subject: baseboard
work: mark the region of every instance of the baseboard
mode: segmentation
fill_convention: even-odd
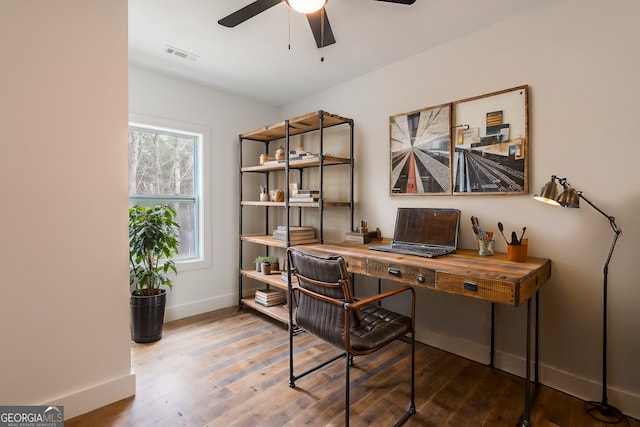
[[[490,349],[485,345],[478,344],[478,343],[447,335],[440,334],[432,331],[424,330],[416,330],[416,340],[420,342],[480,363],[489,365],[490,361]]]
[[[601,401],[602,384],[589,379],[578,377],[574,374],[547,366],[542,361],[539,365],[539,372],[540,382],[547,386],[586,401]],[[488,365],[490,361],[490,347],[458,338],[423,330],[424,331],[416,331],[416,340],[423,343],[477,362]],[[616,407],[625,414],[640,420],[640,396],[627,391],[609,387],[607,393],[608,403]],[[524,357],[497,351],[494,357],[494,366],[498,369],[520,377],[524,379],[526,362]]]
[[[164,321],[167,322],[205,313],[233,306],[238,304],[237,294],[233,295],[230,295],[196,301],[186,304],[174,306],[167,306],[165,310],[165,317]]]
[[[125,376],[100,385],[85,389],[81,391],[47,402],[43,402],[42,405],[52,405],[64,406],[64,415],[66,420],[91,411],[112,403],[126,398],[135,395],[136,387],[135,374],[132,373]]]
[[[579,377],[572,373],[561,370],[545,365],[541,362],[539,366],[539,374],[541,383],[547,386],[586,401],[601,401],[602,397],[602,383],[590,379]],[[640,396],[624,390],[609,386],[607,392],[608,403],[621,410],[624,414],[640,420]],[[505,353],[497,352],[495,366],[499,369],[524,378],[526,362],[524,358]]]

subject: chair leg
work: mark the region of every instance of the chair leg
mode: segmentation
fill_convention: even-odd
[[[411,414],[416,414],[415,403],[415,332],[412,332],[411,335],[411,392],[411,397],[409,410]]]
[[[410,402],[408,410],[403,415],[394,425],[394,427],[400,426],[412,415],[416,413],[415,400],[415,334],[416,333],[412,332],[410,341],[411,349],[411,381]]]
[[[352,355],[348,354],[346,358],[346,370],[345,375],[346,379],[345,392],[345,427],[349,426],[350,401],[350,367],[352,359]]]

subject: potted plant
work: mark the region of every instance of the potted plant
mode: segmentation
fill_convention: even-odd
[[[256,266],[256,271],[258,272],[262,272],[262,264],[267,262],[270,263],[272,271],[273,270],[279,270],[279,259],[275,257],[271,256],[259,256],[254,259],[254,262]]]
[[[171,272],[177,273],[175,264],[172,259],[179,251],[178,225],[175,220],[176,213],[173,208],[167,205],[154,205],[152,206],[133,206],[129,208],[129,241],[131,297],[130,301],[131,313],[131,334],[134,341],[140,343],[152,342],[161,339],[167,290],[172,288],[172,282],[167,273]]]

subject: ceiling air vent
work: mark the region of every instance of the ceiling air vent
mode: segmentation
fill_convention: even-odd
[[[179,57],[180,58],[186,59],[190,61],[194,62],[200,57],[197,55],[184,50],[180,49],[167,45],[165,45],[164,50],[167,54]]]

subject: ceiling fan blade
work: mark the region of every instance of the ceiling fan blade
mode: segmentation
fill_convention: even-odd
[[[283,0],[257,0],[252,3],[223,18],[218,21],[219,24],[226,27],[234,27],[243,22],[255,16],[280,3]]]
[[[329,22],[325,8],[323,8],[318,11],[311,14],[306,15],[318,48],[325,47],[336,42]],[[321,26],[324,21],[324,27]]]
[[[375,0],[378,1],[382,1],[386,2],[399,4],[410,5],[414,4],[416,0]]]

